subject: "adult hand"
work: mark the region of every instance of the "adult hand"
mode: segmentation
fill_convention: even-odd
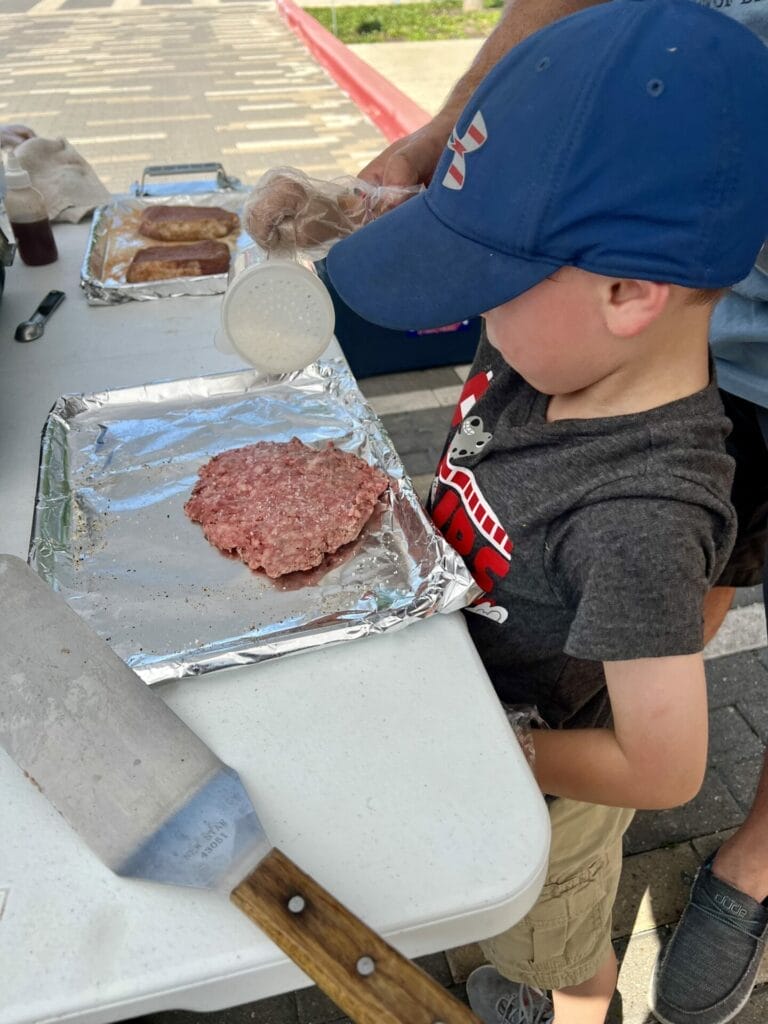
[[[427,185],[430,181],[452,129],[471,96],[487,74],[504,55],[525,38],[553,21],[604,0],[506,0],[499,22],[481,47],[469,69],[459,78],[441,109],[430,122],[411,134],[391,144],[359,173],[359,177],[376,185],[393,186]]]
[[[244,209],[245,226],[248,233],[262,248],[271,253],[295,257],[298,251],[313,259],[326,255],[333,242],[350,234],[416,192],[418,188],[407,189],[376,186],[360,179],[346,176],[330,181],[313,180],[299,170],[285,167],[272,169],[264,174],[247,200]]]
[[[13,148],[20,144],[26,140],[35,137],[35,132],[30,128],[21,124],[0,124],[0,146]]]
[[[436,118],[409,135],[392,143],[360,171],[359,177],[375,185],[402,187],[428,185],[453,127],[453,118]]]
[[[247,200],[244,208],[245,226],[249,235],[266,251],[294,257],[299,250],[316,257],[323,254],[316,251],[327,247],[329,243],[352,232],[366,220],[367,209],[365,195],[353,187],[354,179],[338,179],[334,182],[324,182],[311,179],[295,168],[275,168],[264,174]]]

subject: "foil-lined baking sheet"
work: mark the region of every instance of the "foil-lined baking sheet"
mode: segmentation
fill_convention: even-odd
[[[261,378],[251,370],[59,398],[45,425],[29,562],[148,684],[259,661],[401,627],[416,619],[465,606],[479,593],[462,561],[438,534],[423,511],[391,441],[359,391],[345,363],[329,359],[297,373]],[[216,453],[262,440],[287,441],[294,437],[317,447],[330,442],[384,469],[391,482],[358,539],[309,572],[293,573],[274,581],[217,551],[182,511],[202,464]]]
[[[139,249],[153,246],[174,245],[142,236],[138,230],[143,211],[150,205],[170,205],[217,206],[240,215],[248,189],[240,187],[235,189],[121,197],[95,210],[92,221],[81,270],[81,286],[90,305],[110,305],[135,300],[148,300],[186,295],[210,295],[224,293],[227,282],[227,274],[204,275],[197,277],[181,277],[162,281],[127,283],[126,272],[133,256]],[[220,240],[228,244],[233,259],[239,252],[253,245],[253,241],[242,229]]]

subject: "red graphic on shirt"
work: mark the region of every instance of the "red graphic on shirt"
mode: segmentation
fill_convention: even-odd
[[[462,501],[465,511],[471,519],[476,530],[496,548],[507,560],[511,555],[513,547],[511,540],[480,490],[472,471],[452,465],[449,456],[445,455],[438,466],[437,476],[441,483],[457,492]]]
[[[443,492],[432,509],[432,519],[447,541],[465,559],[476,581],[487,595],[498,581],[509,572],[513,543],[482,492],[472,471],[455,464],[452,460],[460,451],[462,457],[471,452],[477,452],[491,437],[482,430],[482,420],[478,417],[467,418],[468,413],[489,387],[492,375],[491,371],[475,375],[465,384],[452,423],[460,428],[438,466],[436,483],[442,486]],[[487,609],[494,604],[484,595],[474,603]],[[505,613],[496,621],[505,621]]]
[[[463,388],[455,410],[451,425],[458,426],[467,415],[473,406],[485,393],[490,385],[493,375],[493,371],[479,372],[466,381]]]

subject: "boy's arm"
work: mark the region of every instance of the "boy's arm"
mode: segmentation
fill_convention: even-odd
[[[702,654],[696,654],[603,663],[614,720],[613,729],[534,730],[535,770],[542,792],[582,801],[639,809],[671,808],[693,798],[702,784],[706,765],[708,724],[706,684]]]
[[[412,134],[391,144],[360,172],[360,177],[376,185],[401,186],[428,184],[453,126],[472,93],[495,64],[511,49],[534,32],[565,16],[604,0],[507,0],[500,21],[478,52],[470,68],[456,83],[441,109],[432,120]]]

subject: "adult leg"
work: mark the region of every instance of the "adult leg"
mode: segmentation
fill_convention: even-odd
[[[727,613],[731,606],[737,589],[731,586],[716,586],[709,591],[705,598],[703,611],[704,629],[704,644],[706,645],[716,634],[723,622]]]
[[[665,1024],[727,1024],[749,1000],[768,934],[768,752],[764,757],[760,779],[750,812],[736,833],[699,869],[686,909],[658,964],[651,984],[650,1003],[654,1015]],[[733,498],[739,519],[739,533],[723,586],[712,589],[705,605],[705,641],[712,637],[725,616],[733,596],[733,585],[752,585],[759,582],[758,570],[762,567],[764,596],[768,607],[768,577],[764,557],[766,542],[766,490],[768,475],[766,412],[740,400],[733,401],[727,411],[733,422],[737,467]]]
[[[731,562],[735,564],[732,579],[743,584],[758,561],[761,547],[765,545],[765,498],[763,481],[767,472],[766,449],[768,430],[768,415],[766,411],[743,401],[735,401],[731,395],[726,400],[726,409],[734,424],[733,439],[737,470],[733,496],[739,519],[739,535]],[[742,825],[717,851],[711,868],[714,875],[760,903],[768,897],[768,751],[766,751],[757,788],[750,811]],[[735,591],[734,586],[717,586],[707,596],[704,609],[704,638],[706,643],[716,634],[731,604]],[[768,617],[768,562],[763,561],[763,594]]]
[[[724,842],[716,853],[712,868],[713,874],[761,904],[768,899],[768,749],[764,755],[762,770],[750,810],[745,820],[733,836]],[[763,593],[768,622],[768,562],[765,563],[763,579]]]

